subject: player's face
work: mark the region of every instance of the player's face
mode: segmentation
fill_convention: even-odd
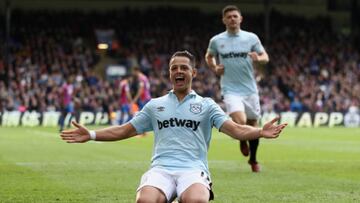
[[[170,76],[170,80],[173,86],[174,90],[175,91],[179,91],[181,92],[190,90],[191,88],[192,81],[193,77],[195,77],[196,73],[195,69],[191,66],[189,58],[180,56],[176,56],[170,60],[169,68]]]
[[[226,13],[223,18],[223,22],[227,28],[228,29],[232,29],[232,30],[240,28],[240,24],[242,21],[242,17],[238,11],[234,10],[235,11],[230,11],[226,12]]]

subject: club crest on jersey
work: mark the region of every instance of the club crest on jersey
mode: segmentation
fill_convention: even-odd
[[[193,114],[197,114],[201,112],[202,110],[202,105],[200,104],[190,104],[190,112],[195,113]]]

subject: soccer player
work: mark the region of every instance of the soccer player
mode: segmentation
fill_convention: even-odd
[[[131,78],[130,75],[125,75],[120,82],[119,87],[120,91],[119,106],[120,104],[121,113],[120,117],[119,124],[121,124],[125,123],[131,119],[133,114],[131,107],[132,103],[132,99],[130,91],[130,83],[129,79]],[[124,119],[127,118],[126,120]]]
[[[129,122],[120,126],[114,126],[94,131],[90,131],[80,124],[73,122],[76,129],[62,131],[61,138],[69,143],[82,143],[90,140],[105,141],[112,141],[126,139],[147,131],[154,131],[154,150],[150,169],[142,176],[140,185],[137,190],[136,202],[171,202],[176,196],[182,202],[207,202],[214,198],[211,189],[211,181],[207,158],[207,154],[211,136],[211,132],[213,125],[224,133],[236,139],[276,138],[287,124],[276,125],[277,118],[265,124],[262,129],[238,124],[232,121],[211,98],[204,98],[195,93],[191,88],[192,80],[196,75],[195,62],[194,56],[186,51],[179,51],[172,56],[169,64],[170,78],[173,88],[169,93],[164,96],[150,100],[138,114]]]
[[[236,6],[230,5],[224,8],[222,12],[223,17],[222,20],[226,27],[226,31],[216,35],[210,39],[205,59],[209,67],[214,71],[216,75],[221,76],[221,91],[227,112],[234,122],[243,125],[258,126],[258,120],[260,117],[260,105],[258,92],[254,76],[253,63],[266,64],[269,60],[268,55],[257,36],[253,33],[240,29],[240,25],[243,19],[239,10]],[[260,172],[260,167],[257,161],[256,154],[259,143],[259,138],[249,139],[250,150],[245,139],[240,140],[240,150],[244,156],[248,156],[250,151],[250,155],[248,163],[250,164],[253,172]]]
[[[72,82],[73,78],[70,76],[64,80],[62,85],[60,89],[59,88],[60,93],[59,97],[61,106],[61,113],[59,121],[60,131],[60,132],[64,129],[65,125],[65,121],[68,114],[70,114],[70,119],[71,121],[74,113],[74,108],[73,97],[74,87]],[[68,127],[70,127],[70,121],[68,124]]]
[[[138,104],[140,110],[142,109],[147,102],[151,99],[150,88],[150,83],[147,76],[142,73],[139,68],[140,67],[134,67],[133,70],[134,82],[138,82],[138,86],[136,94],[134,95],[133,102]]]

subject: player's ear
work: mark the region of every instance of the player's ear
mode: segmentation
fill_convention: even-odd
[[[192,73],[193,78],[195,78],[197,75],[197,69],[193,67],[192,70],[193,70]]]

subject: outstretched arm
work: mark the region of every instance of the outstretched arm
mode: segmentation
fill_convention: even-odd
[[[225,122],[220,129],[220,131],[236,139],[241,140],[249,140],[256,139],[261,137],[268,138],[274,138],[278,137],[282,130],[286,127],[287,123],[282,124],[278,125],[274,124],[279,120],[279,117],[277,117],[272,120],[264,125],[263,128],[257,128],[246,125],[240,125],[230,120],[225,121]]]
[[[133,126],[132,124],[128,123],[125,124],[120,126],[113,126],[101,129],[95,131],[96,135],[96,139],[94,140],[101,141],[113,141],[125,139],[135,136],[137,134],[136,130]],[[69,143],[82,143],[86,142],[90,140],[90,131],[84,126],[74,121],[71,123],[77,128],[68,130],[62,131],[60,135],[62,139]]]

